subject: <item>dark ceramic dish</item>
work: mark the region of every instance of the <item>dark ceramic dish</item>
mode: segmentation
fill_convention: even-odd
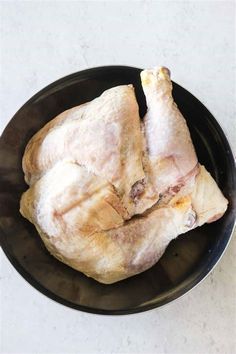
[[[228,243],[233,229],[235,217],[235,169],[233,156],[226,138],[222,130],[210,112],[192,95],[182,87],[174,83],[174,98],[187,121],[199,160],[211,173],[229,201],[229,207],[223,218],[216,222],[196,229],[179,237],[170,243],[164,255],[156,265],[144,273],[112,285],[103,285],[89,278],[58,261],[47,252],[34,227],[19,214],[19,202],[21,194],[27,187],[24,182],[21,161],[25,146],[32,135],[58,114],[67,109],[93,99],[101,94],[105,90],[117,85],[132,83],[135,88],[140,110],[141,118],[145,114],[146,107],[139,76],[140,69],[122,66],[109,66],[86,70],[68,76],[53,83],[31,98],[14,116],[3,133],[0,142],[0,237],[2,248],[12,264],[27,281],[42,293],[62,304],[80,310],[94,313],[107,314],[129,314],[143,311],[163,305],[179,297],[191,289],[207,275],[220,258]]]

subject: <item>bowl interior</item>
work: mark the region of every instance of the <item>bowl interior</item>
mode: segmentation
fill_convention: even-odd
[[[179,237],[171,242],[161,260],[149,270],[143,273],[112,285],[103,285],[87,277],[56,260],[47,252],[34,227],[19,214],[19,202],[22,192],[26,190],[27,186],[24,181],[21,162],[25,146],[32,135],[58,114],[67,109],[93,99],[101,94],[105,90],[114,86],[133,83],[140,108],[140,116],[144,116],[146,109],[146,105],[139,77],[140,69],[119,66],[95,68],[70,75],[50,85],[31,98],[15,115],[3,133],[0,143],[0,234],[2,247],[8,257],[15,267],[34,287],[55,300],[69,306],[82,310],[99,313],[116,314],[137,312],[164,304],[180,296],[199,282],[211,269],[217,261],[224,250],[231,234],[234,222],[235,208],[233,201],[233,195],[235,191],[234,162],[232,154],[227,141],[219,125],[206,108],[193,96],[179,85],[173,83],[173,90],[174,98],[187,121],[199,160],[212,174],[221,189],[230,202],[229,208],[223,218],[213,224],[205,225]]]

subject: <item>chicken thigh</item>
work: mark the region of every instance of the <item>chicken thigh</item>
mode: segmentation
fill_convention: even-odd
[[[27,145],[23,159],[23,169],[25,173],[25,180],[30,186],[38,180],[59,161],[68,161],[84,166],[86,170],[98,176],[112,184],[122,201],[124,206],[131,215],[134,213],[133,208],[133,202],[130,197],[130,193],[133,185],[139,180],[144,179],[144,174],[142,160],[143,149],[142,144],[138,106],[132,85],[113,87],[104,92],[101,96],[86,104],[67,110],[48,123],[37,133],[33,137]]]

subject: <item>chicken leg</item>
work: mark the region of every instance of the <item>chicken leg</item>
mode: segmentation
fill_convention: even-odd
[[[179,235],[205,223],[214,221],[221,217],[227,209],[227,202],[211,175],[198,163],[186,122],[175,104],[171,94],[172,86],[168,69],[161,68],[141,72],[142,83],[147,100],[148,110],[144,120],[144,139],[141,132],[137,104],[132,87],[122,86],[106,91],[98,98],[91,102],[63,113],[48,124],[33,137],[26,149],[23,161],[25,175],[30,187],[22,196],[20,210],[22,214],[35,225],[45,245],[51,254],[68,265],[103,283],[110,284],[146,270],[158,261],[170,241]],[[141,212],[141,216],[130,217]]]
[[[188,128],[185,120],[174,101],[172,95],[172,84],[170,78],[170,73],[167,68],[161,67],[160,69],[142,70],[141,77],[142,85],[146,98],[148,110],[144,118],[146,145],[148,157],[148,171],[154,187],[157,193],[162,194],[168,192],[176,193],[184,183],[185,179],[197,174],[197,157],[193,146]]]

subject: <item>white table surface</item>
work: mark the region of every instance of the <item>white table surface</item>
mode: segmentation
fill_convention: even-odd
[[[219,121],[230,141],[235,151],[236,147],[235,131],[235,82],[236,64],[234,38],[235,22],[235,2],[209,2],[198,1],[186,2],[119,2],[45,2],[0,1],[0,18],[1,34],[0,40],[1,54],[0,130],[1,131],[19,107],[40,89],[57,79],[70,73],[89,67],[113,64],[123,64],[140,67],[149,67],[157,65],[165,65],[171,69],[173,80],[186,88],[202,101]],[[196,288],[180,299],[164,307],[141,314],[117,317],[86,314],[65,307],[52,301],[31,287],[16,271],[1,252],[1,271],[0,278],[1,300],[1,353],[104,353],[190,353],[203,354],[207,353],[232,354],[236,352],[236,260],[236,243],[234,237],[221,261],[207,278]]]

